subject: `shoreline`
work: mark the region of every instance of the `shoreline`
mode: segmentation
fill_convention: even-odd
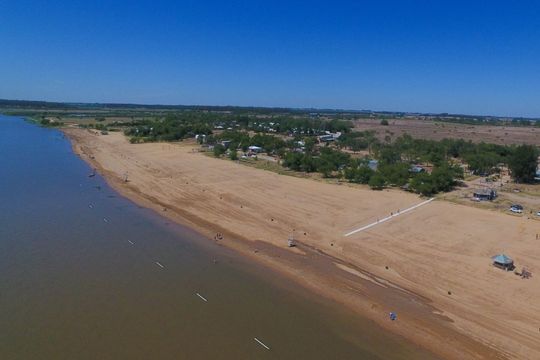
[[[482,359],[505,358],[501,353],[456,330],[452,319],[434,305],[432,300],[415,292],[369,271],[365,267],[361,267],[345,258],[339,258],[323,249],[299,239],[297,248],[278,247],[262,240],[253,240],[237,232],[231,231],[226,227],[203,218],[175,204],[163,201],[159,198],[141,189],[133,182],[125,183],[118,173],[111,171],[95,158],[94,154],[81,137],[86,130],[62,129],[70,140],[74,152],[93,167],[102,175],[109,185],[122,195],[140,205],[153,210],[160,215],[170,220],[192,228],[211,240],[217,231],[224,235],[224,239],[217,242],[246,256],[289,278],[302,287],[323,297],[341,304],[362,316],[372,320],[384,328],[427,350],[444,358],[452,359],[475,358]],[[387,319],[388,312],[395,310],[399,313],[399,322],[392,322]]]

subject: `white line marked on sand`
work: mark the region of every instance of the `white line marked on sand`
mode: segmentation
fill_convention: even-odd
[[[255,341],[265,348],[265,349],[270,350],[270,348],[261,341],[259,339],[255,338],[254,339]]]
[[[357,229],[345,234],[344,236],[347,237],[354,234],[368,229],[391,219],[400,215],[402,215],[419,207],[427,204],[434,200],[434,198],[430,198],[430,199],[403,210],[402,210],[382,219],[377,220],[377,221]]]
[[[156,261],[155,263],[159,266],[159,267],[164,268],[164,267],[161,263]]]
[[[198,293],[195,294],[201,299],[206,302],[208,302],[208,300],[200,294]]]
[[[127,241],[132,245],[135,245],[133,244],[135,243],[130,240]]]

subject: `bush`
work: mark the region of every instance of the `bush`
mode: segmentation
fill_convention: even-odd
[[[371,178],[375,172],[370,168],[364,165],[365,166],[361,166],[354,168],[346,168],[344,174],[345,178],[351,182],[355,183],[368,184]]]
[[[225,148],[224,146],[220,144],[216,144],[214,147],[213,152],[215,157],[219,157],[224,154],[226,149]]]
[[[538,150],[535,146],[529,145],[522,145],[517,147],[509,157],[508,164],[512,174],[516,182],[530,183],[535,181],[534,180],[537,168]]]
[[[370,179],[368,185],[369,183],[370,188],[374,190],[381,190],[383,189],[385,185],[385,181],[384,177],[380,174],[379,173],[375,173]]]
[[[413,178],[410,183],[410,188],[411,190],[426,196],[432,195],[435,192],[432,180],[431,175],[424,173],[420,173]]]
[[[388,121],[386,119],[382,119],[384,120],[381,120],[380,125],[387,126],[389,125]]]

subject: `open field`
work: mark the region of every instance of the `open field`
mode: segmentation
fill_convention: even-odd
[[[402,119],[396,119],[388,120],[389,124],[388,126],[381,125],[379,119],[364,119],[354,121],[354,130],[359,131],[373,130],[377,131],[377,135],[381,140],[390,135],[394,139],[406,133],[415,138],[438,140],[448,138],[470,140],[474,142],[482,142],[507,145],[512,144],[529,144],[540,145],[540,127],[497,126],[487,125],[471,125],[454,123],[436,122],[428,120]]]
[[[294,278],[301,284],[360,312],[388,328],[447,358],[457,359],[506,357],[520,359],[540,359],[540,287],[538,273],[540,269],[539,240],[536,235],[540,232],[539,222],[492,211],[436,200],[378,225],[346,237],[347,233],[427,200],[399,190],[375,192],[359,186],[338,185],[283,175],[209,157],[194,150],[194,143],[166,144],[162,143],[130,144],[122,134],[98,135],[94,132],[80,129],[66,129],[76,151],[99,170],[119,192],[173,219],[191,225],[212,238],[218,231],[225,235],[224,240],[217,240],[265,263]],[[515,259],[517,267],[527,266],[534,276],[528,280],[492,267],[489,256],[503,252]],[[288,249],[285,242],[293,230],[300,246]],[[400,321],[388,322],[388,311],[397,311]],[[122,180],[127,172],[129,180],[127,184]]]

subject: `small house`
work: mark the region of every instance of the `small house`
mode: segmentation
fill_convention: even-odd
[[[341,135],[341,132],[332,133],[328,131],[326,131],[324,135],[320,135],[318,138],[320,142],[329,142],[337,140]]]
[[[231,140],[223,140],[222,142],[221,140],[221,145],[226,148],[228,149],[229,145],[231,144]]]
[[[378,167],[378,160],[369,160],[368,165],[369,168],[374,171],[377,171]]]
[[[251,152],[255,153],[259,153],[263,151],[263,148],[258,146],[249,146],[248,149]]]
[[[473,198],[478,201],[490,201],[494,200],[497,196],[496,190],[492,189],[478,189],[480,190],[475,190],[473,193]]]
[[[417,174],[425,172],[426,170],[422,167],[418,165],[414,165],[410,167],[409,172],[414,173],[412,174]]]
[[[515,268],[513,260],[504,254],[500,254],[492,257],[493,263],[494,266],[502,269],[506,271],[511,271]]]

